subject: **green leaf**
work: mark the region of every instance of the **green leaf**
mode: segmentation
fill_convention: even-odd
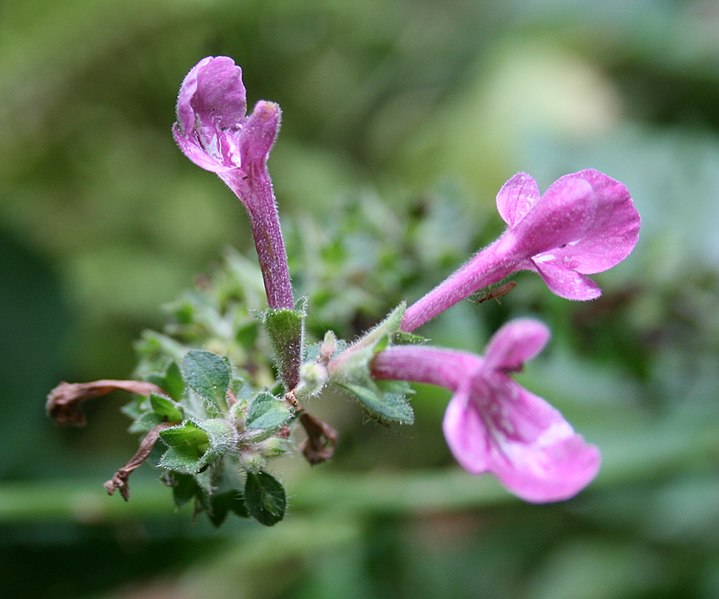
[[[210,352],[201,350],[191,350],[185,356],[182,362],[181,371],[184,381],[202,398],[218,408],[223,409],[227,406],[225,400],[231,377],[231,369],[227,359]]]
[[[197,421],[197,425],[207,434],[210,441],[210,450],[214,456],[227,452],[232,446],[235,439],[235,431],[225,419],[221,418],[214,418]]]
[[[210,447],[210,438],[206,432],[192,422],[188,422],[182,425],[165,429],[160,432],[160,437],[168,448],[160,460],[159,465],[163,468],[185,474],[195,474],[206,465],[208,451]]]
[[[385,394],[399,394],[406,398],[409,395],[414,395],[414,390],[409,382],[398,380],[380,380],[374,381],[375,385]]]
[[[411,406],[407,401],[402,393],[392,392],[384,392],[375,385],[359,385],[347,383],[338,385],[353,394],[370,416],[375,417],[382,423],[397,422],[403,424],[412,424],[414,420],[414,414]]]
[[[182,406],[168,398],[157,394],[152,393],[150,396],[150,404],[154,413],[164,421],[169,422],[182,422],[184,415]]]
[[[166,370],[164,375],[165,383],[161,386],[168,394],[171,398],[178,402],[182,400],[185,389],[185,382],[179,367],[175,361],[171,361]]]
[[[157,359],[164,359],[168,356],[173,359],[180,360],[186,349],[182,344],[171,337],[154,331],[144,331],[141,338],[136,344],[136,349],[141,357],[151,362]]]
[[[291,419],[293,415],[286,402],[277,398],[268,392],[260,392],[254,399],[250,405],[246,420],[246,428],[251,429],[268,430],[272,431],[287,423]]]
[[[363,337],[340,353],[334,360],[334,367],[330,373],[332,382],[342,385],[349,383],[362,386],[367,385],[371,382],[370,371],[370,364],[376,354],[387,347],[392,336],[398,332],[405,309],[405,304],[401,303],[386,318],[367,333]]]
[[[266,526],[271,526],[283,519],[286,507],[286,495],[282,484],[269,474],[262,471],[258,473],[248,472],[245,485],[244,499],[247,510],[250,515]]]
[[[180,474],[176,472],[170,472],[163,479],[165,483],[172,488],[173,498],[176,508],[180,508],[188,502],[196,497],[201,491],[194,477],[186,474]]]
[[[129,428],[129,432],[134,433],[146,433],[162,422],[164,420],[153,411],[148,411],[143,413],[138,418],[137,416]]]
[[[371,378],[371,363],[377,354],[387,348],[394,336],[398,334],[406,304],[402,303],[396,308],[381,322],[355,343],[340,353],[331,364],[330,381],[349,392],[355,397],[370,416],[384,423],[396,422],[410,424],[414,422],[413,409],[404,397],[411,388],[407,385],[389,388],[381,387]]]
[[[390,335],[385,335],[381,337],[373,344],[372,349],[373,354],[376,355],[387,348],[390,343]]]
[[[146,377],[147,380],[155,384],[159,387],[171,398],[177,401],[182,401],[185,388],[185,384],[179,368],[174,360],[171,360],[162,374],[154,373]]]
[[[121,412],[130,418],[135,420],[141,417],[146,410],[145,407],[146,398],[137,397],[129,403],[125,405],[121,408]]]
[[[392,337],[392,342],[397,345],[419,345],[428,343],[430,340],[420,335],[403,331],[399,331],[394,333]]]
[[[243,495],[239,490],[230,490],[219,493],[215,493],[211,495],[207,512],[208,517],[215,527],[219,527],[224,521],[230,512],[234,513],[240,517],[248,518],[249,514],[246,507]]]

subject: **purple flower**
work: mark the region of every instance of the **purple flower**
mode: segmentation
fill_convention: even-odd
[[[601,290],[587,275],[605,271],[622,261],[631,253],[638,239],[640,219],[625,185],[595,170],[589,169],[561,177],[541,197],[536,181],[526,173],[519,173],[506,182],[497,196],[498,211],[508,226],[506,243],[514,243],[516,252],[527,255],[530,264],[522,265],[529,269],[536,270],[555,294],[572,300],[588,300],[601,296]]]
[[[502,236],[477,254],[447,279],[407,309],[402,325],[403,330],[412,331],[464,298],[520,270],[534,270],[541,276],[551,291],[564,298],[575,300],[589,300],[600,296],[601,290],[587,275],[605,271],[619,263],[631,253],[638,239],[640,219],[628,190],[623,184],[595,170],[588,169],[560,177],[541,196],[535,180],[526,173],[519,173],[506,182],[497,195],[497,207],[508,228]]]
[[[378,354],[373,363],[372,374],[377,379],[409,380],[440,385],[455,392],[445,412],[443,428],[450,449],[461,466],[473,474],[492,472],[507,489],[526,501],[547,502],[569,499],[583,489],[597,474],[601,462],[598,448],[586,443],[556,409],[512,380],[511,373],[521,370],[523,363],[536,355],[545,346],[550,332],[541,322],[520,318],[503,326],[493,337],[487,347],[484,358],[470,353],[426,346],[393,346]]]
[[[179,147],[188,158],[203,169],[220,174],[240,170],[248,170],[253,163],[266,161],[277,134],[280,122],[280,110],[277,104],[260,100],[251,116],[246,115],[246,92],[242,80],[242,69],[229,57],[207,57],[200,61],[185,77],[178,96],[177,111],[178,120],[173,127],[173,135]]]
[[[204,169],[216,173],[233,191],[247,209],[270,307],[291,309],[294,305],[285,249],[272,184],[266,164],[280,126],[281,111],[278,105],[267,101],[259,101],[250,115],[246,115],[246,97],[241,68],[229,57],[207,57],[200,61],[185,77],[179,93],[177,107],[177,121],[173,127],[173,135],[180,149],[194,163]]]

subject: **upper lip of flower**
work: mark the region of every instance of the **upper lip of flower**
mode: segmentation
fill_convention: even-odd
[[[246,113],[246,92],[242,79],[242,70],[230,57],[207,57],[197,63],[183,80],[178,97],[177,108],[178,122],[183,133],[197,126],[196,118],[200,117],[204,125],[211,124],[221,129],[231,128],[244,120]]]
[[[177,109],[177,121],[173,127],[173,136],[183,152],[200,167],[218,173],[240,168],[242,164],[242,132],[246,119],[246,93],[242,80],[242,71],[230,57],[207,57],[199,62],[184,79],[178,96]]]
[[[638,238],[640,219],[627,189],[623,184],[596,170],[586,169],[559,178],[540,196],[536,182],[527,173],[519,173],[506,182],[497,197],[497,207],[511,234],[519,241],[525,257],[537,262],[558,261],[582,274],[592,274],[606,270],[620,262],[633,250]]]

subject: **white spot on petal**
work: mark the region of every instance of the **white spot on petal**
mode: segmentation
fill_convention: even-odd
[[[560,420],[555,422],[541,433],[533,443],[539,447],[547,447],[555,444],[562,440],[574,435],[574,429],[565,420]]]

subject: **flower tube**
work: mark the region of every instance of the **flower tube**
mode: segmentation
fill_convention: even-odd
[[[281,111],[277,104],[259,100],[251,114],[246,114],[246,95],[241,68],[229,57],[207,57],[200,61],[188,74],[182,83],[177,102],[177,121],[173,127],[173,135],[181,151],[194,163],[204,169],[217,174],[237,196],[248,212],[269,306],[274,309],[292,309],[294,304],[285,248],[272,184],[267,167],[267,161],[280,126]]]

